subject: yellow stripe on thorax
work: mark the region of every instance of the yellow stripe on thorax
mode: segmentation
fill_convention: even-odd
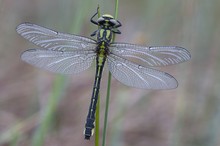
[[[98,65],[101,66],[106,56],[104,55],[106,54],[105,49],[105,42],[102,42],[100,46],[99,55],[98,53],[98,58],[99,60]]]

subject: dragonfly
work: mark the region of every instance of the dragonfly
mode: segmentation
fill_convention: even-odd
[[[187,61],[191,58],[189,51],[181,47],[175,46],[149,46],[126,43],[113,42],[113,36],[116,34],[121,34],[119,28],[123,25],[112,16],[108,14],[104,14],[96,20],[94,20],[98,14],[98,10],[90,19],[91,23],[98,26],[98,29],[91,34],[91,37],[96,37],[96,39],[81,36],[58,32],[32,23],[23,23],[16,27],[17,33],[40,48],[28,49],[21,54],[21,59],[26,62],[32,65],[55,73],[66,74],[74,74],[79,73],[89,68],[94,61],[96,62],[96,69],[94,85],[89,109],[85,125],[84,133],[85,139],[89,140],[94,133],[95,113],[103,70],[105,62],[107,62],[108,68],[112,75],[120,82],[128,86],[137,88],[148,89],[175,89],[178,85],[177,80],[171,75],[165,72],[154,69],[151,67],[157,67],[171,65]]]

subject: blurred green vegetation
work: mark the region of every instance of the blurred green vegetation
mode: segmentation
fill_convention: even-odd
[[[145,145],[158,146],[216,146],[220,145],[219,137],[220,133],[219,125],[220,121],[220,47],[220,0],[214,0],[142,0],[137,1],[129,0],[120,0],[118,19],[122,22],[121,35],[117,35],[116,41],[160,46],[167,45],[181,46],[188,49],[192,53],[192,58],[189,62],[161,69],[175,76],[179,83],[179,87],[174,90],[153,91],[136,89],[124,86],[113,78],[110,102],[106,145],[112,145],[141,146]],[[9,0],[5,1],[1,0],[0,5],[0,146],[11,145],[25,146],[34,145],[63,145],[67,146],[78,145],[94,145],[93,138],[89,141],[84,140],[83,131],[91,94],[95,71],[94,67],[78,75],[64,77],[35,68],[21,61],[20,56],[21,52],[27,49],[36,47],[18,35],[15,30],[16,26],[23,22],[30,22],[62,32],[88,36],[97,28],[90,23],[89,19],[95,13],[98,3],[102,13],[109,13],[114,15],[114,0],[104,1],[74,0]],[[107,67],[103,76],[101,87],[101,99],[100,104],[101,122],[104,114],[105,99],[107,84]],[[40,121],[47,121],[45,125],[40,125]],[[36,139],[36,135],[43,136]],[[104,127],[101,123],[100,128]]]

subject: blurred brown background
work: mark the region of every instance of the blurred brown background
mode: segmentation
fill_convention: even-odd
[[[216,146],[220,145],[219,137],[220,133],[220,47],[220,0],[141,0],[137,1],[131,0],[120,0],[118,18],[123,25],[120,29],[123,34],[116,36],[116,41],[161,46],[182,46],[191,52],[192,58],[189,62],[160,69],[171,73],[179,82],[179,87],[174,90],[153,91],[136,89],[124,86],[113,78],[112,83],[107,136],[107,145],[116,146],[200,146]],[[53,146],[93,145],[94,138],[89,141],[84,141],[83,130],[90,101],[95,72],[94,66],[83,73],[66,77],[47,72],[33,67],[21,61],[20,56],[21,52],[27,49],[36,47],[18,35],[15,30],[16,26],[23,22],[30,22],[62,32],[88,36],[97,28],[88,20],[96,11],[98,2],[101,8],[101,13],[109,13],[114,15],[114,0],[105,1],[99,0],[61,0],[0,0],[0,145],[4,146],[11,145],[27,146],[32,145],[41,145],[35,143],[40,121],[44,121],[45,125],[42,129],[45,139],[43,145]],[[105,67],[101,87],[101,119],[100,132],[102,132],[108,69]],[[44,118],[52,115],[52,120],[45,121]]]

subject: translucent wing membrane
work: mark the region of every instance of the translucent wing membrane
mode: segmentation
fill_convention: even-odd
[[[30,64],[43,69],[54,72],[64,74],[71,74],[78,73],[85,70],[90,67],[95,57],[95,53],[92,51],[78,51],[68,52],[58,51],[39,49],[31,49],[22,53],[21,58],[21,59]]]
[[[28,23],[22,23],[24,24],[20,24],[17,28],[17,32],[26,39],[42,48],[48,49],[51,50],[64,51],[83,50],[94,50],[94,49],[96,46],[96,41],[93,40],[85,37],[74,35],[66,34],[57,32],[40,26],[34,24]]]
[[[144,67],[133,63],[123,58],[117,56],[113,54],[110,54],[108,57],[108,66],[110,71],[115,78],[122,83],[128,86],[139,88],[152,89],[169,89],[176,88],[178,84],[175,78],[168,74],[167,73]]]
[[[183,62],[188,60],[191,58],[190,54],[186,49],[179,47],[150,47],[137,45],[133,44],[119,43],[113,43],[109,48],[110,52],[118,56],[120,56],[127,59],[132,61],[138,64],[145,66],[163,66],[175,64]]]

